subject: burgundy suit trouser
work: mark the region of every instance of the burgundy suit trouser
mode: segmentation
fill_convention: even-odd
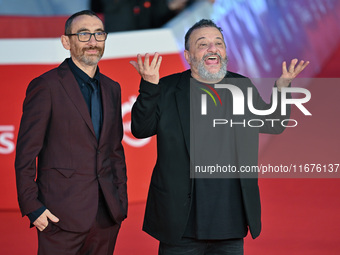
[[[114,222],[111,217],[102,194],[100,196],[98,210],[96,218],[91,228],[86,232],[81,233],[75,232],[71,232],[60,229],[60,228],[52,223],[49,223],[45,230],[41,232],[38,229],[38,255],[112,255],[114,251],[116,241],[120,225]]]

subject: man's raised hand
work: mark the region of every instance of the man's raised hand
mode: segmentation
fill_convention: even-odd
[[[292,81],[301,71],[305,69],[305,68],[309,63],[309,61],[306,61],[306,62],[302,60],[300,62],[296,67],[297,62],[298,64],[298,59],[292,59],[288,69],[287,71],[287,66],[285,60],[282,64],[282,74],[280,78],[278,79],[276,83],[279,90],[283,87],[288,87],[289,85]]]
[[[130,61],[130,64],[134,67],[144,80],[154,84],[158,84],[159,82],[159,71],[162,59],[162,57],[156,52],[153,57],[153,58],[150,64],[150,54],[145,54],[145,59],[143,64],[142,57],[139,53],[137,56],[137,62],[135,61]]]

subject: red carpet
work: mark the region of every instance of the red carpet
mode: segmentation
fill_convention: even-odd
[[[339,254],[340,246],[340,206],[339,202],[340,192],[340,179],[331,178],[325,179],[299,178],[284,178],[279,179],[260,179],[260,185],[263,209],[263,230],[261,236],[255,240],[247,237],[245,244],[245,255],[281,254],[298,255],[331,255]],[[260,163],[273,165],[288,164],[307,164],[318,163],[323,164],[340,163],[340,150],[338,133],[340,129],[340,109],[337,96],[340,95],[340,86],[335,86],[331,89],[323,84],[314,84],[307,88],[311,91],[312,99],[306,107],[312,112],[313,117],[304,117],[295,110],[291,116],[299,121],[299,126],[295,128],[289,128],[281,135],[273,137],[261,154]],[[36,254],[37,243],[35,229],[28,229],[28,219],[22,219],[18,211],[0,211],[0,255],[27,255]],[[148,255],[157,254],[157,241],[141,231],[141,228],[145,204],[130,204],[128,219],[123,223],[116,247],[115,255]],[[339,71],[340,47],[326,64],[318,77],[339,77]]]

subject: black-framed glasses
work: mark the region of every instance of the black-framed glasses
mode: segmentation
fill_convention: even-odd
[[[83,32],[71,34],[64,34],[67,36],[77,36],[79,41],[82,42],[86,42],[90,41],[92,35],[93,35],[96,41],[100,42],[105,41],[107,37],[107,33],[102,31],[100,32],[91,33],[87,32]]]

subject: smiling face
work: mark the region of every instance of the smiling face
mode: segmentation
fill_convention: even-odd
[[[209,83],[213,83],[221,81],[225,77],[227,70],[227,61],[226,48],[223,37],[221,33],[217,28],[213,27],[203,27],[194,30],[191,34],[189,40],[189,49],[184,51],[184,55],[187,61],[191,68],[192,77],[199,81]]]
[[[96,41],[93,34],[88,42],[79,42],[77,35],[71,36],[67,36],[63,35],[62,38],[62,42],[65,48],[70,51],[72,59],[77,66],[85,68],[88,67],[95,67],[101,58],[104,52],[105,45],[105,41],[100,42]],[[104,32],[104,27],[102,22],[97,16],[82,15],[75,18],[74,19],[71,24],[71,34],[83,32],[87,32],[91,33],[98,32]]]

